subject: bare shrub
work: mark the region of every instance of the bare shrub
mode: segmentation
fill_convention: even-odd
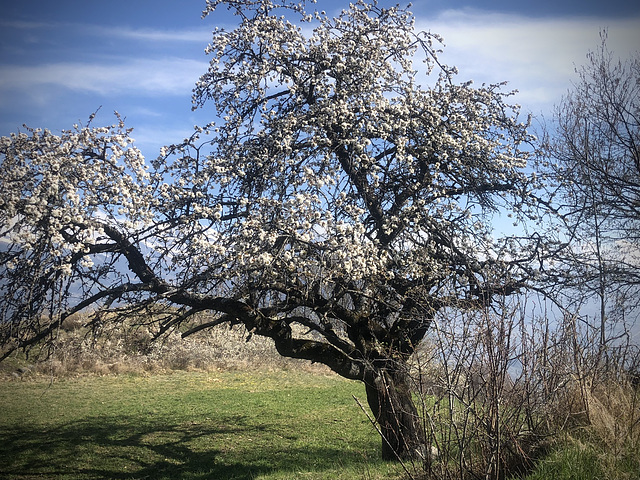
[[[441,479],[502,479],[526,474],[553,445],[554,439],[580,434],[587,435],[601,447],[602,465],[621,459],[636,458],[640,450],[640,392],[634,385],[634,366],[638,364],[637,350],[621,345],[603,352],[597,332],[575,315],[565,315],[556,319],[544,309],[544,303],[533,304],[531,300],[505,301],[498,308],[455,316],[450,315],[437,322],[426,342],[416,355],[412,373],[421,401],[426,436],[434,448],[433,462],[425,462],[426,476]]]
[[[428,436],[438,451],[438,460],[430,467],[435,478],[505,478],[508,474],[521,473],[532,465],[532,459],[542,443],[536,436],[537,402],[528,395],[532,389],[530,372],[522,366],[522,357],[528,344],[519,340],[522,333],[522,313],[514,305],[504,305],[502,316],[487,311],[459,316],[437,325],[431,336],[428,348],[421,350],[416,364]]]

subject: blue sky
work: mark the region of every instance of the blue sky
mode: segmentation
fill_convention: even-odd
[[[147,158],[155,157],[160,146],[178,141],[191,133],[193,125],[214,120],[211,107],[192,113],[190,100],[191,88],[208,66],[204,51],[214,27],[227,25],[234,20],[223,10],[202,20],[200,16],[205,0],[111,0],[107,2],[84,0],[32,0],[27,2],[5,2],[0,27],[0,136],[18,130],[22,124],[59,130],[86,120],[98,107],[102,107],[96,122],[100,124],[112,123],[114,110],[119,111],[134,130],[133,136]],[[546,116],[570,85],[575,65],[582,63],[588,50],[598,48],[600,28],[608,28],[610,48],[623,57],[640,49],[640,3],[627,0],[587,1],[514,1],[414,0],[412,9],[416,14],[418,27],[444,35],[447,47],[442,58],[445,63],[460,67],[459,81],[473,79],[476,83],[506,81],[521,93],[515,99],[528,112]],[[330,12],[344,8],[349,3],[336,0],[318,0],[316,8]]]

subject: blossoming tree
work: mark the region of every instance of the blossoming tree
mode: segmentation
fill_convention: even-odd
[[[103,312],[166,307],[155,319],[158,335],[175,328],[189,334],[224,322],[244,324],[250,333],[270,337],[281,355],[323,363],[342,376],[364,382],[370,407],[383,435],[383,456],[390,459],[427,451],[407,375],[407,364],[435,318],[453,309],[471,309],[490,305],[494,296],[518,292],[534,274],[544,248],[540,235],[495,238],[491,220],[496,212],[532,219],[535,214],[535,177],[526,169],[528,133],[498,85],[455,84],[455,70],[438,61],[438,36],[416,31],[410,11],[359,1],[334,18],[284,0],[210,0],[205,15],[224,5],[238,14],[238,26],[231,30],[215,30],[208,51],[212,62],[193,90],[194,108],[213,106],[220,123],[207,125],[183,142],[166,148],[147,165],[121,120],[111,127],[78,126],[59,135],[35,129],[3,138],[0,143],[0,203],[2,302],[1,337],[6,352],[44,340],[70,315],[87,308],[102,322],[118,318]],[[206,323],[184,326],[194,313],[209,311]]]

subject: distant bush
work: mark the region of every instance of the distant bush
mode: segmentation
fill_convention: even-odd
[[[285,358],[278,354],[271,339],[257,336],[248,339],[249,335],[244,326],[218,326],[183,339],[179,332],[172,332],[154,340],[154,333],[145,325],[112,324],[107,332],[103,329],[98,336],[87,324],[88,316],[77,315],[65,321],[56,335],[55,341],[40,349],[34,348],[26,354],[15,354],[0,365],[0,374],[6,377],[23,378],[33,375],[63,376],[89,374],[150,373],[177,370],[202,370],[259,368],[263,369],[284,368],[309,368],[326,369],[319,366],[311,366],[308,362]]]

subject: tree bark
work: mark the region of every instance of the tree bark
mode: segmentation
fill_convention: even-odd
[[[379,426],[382,436],[382,456],[384,460],[413,459],[428,460],[427,456],[430,451],[427,447],[424,429],[413,400],[408,376],[406,371],[386,368],[372,372],[365,381],[367,400],[375,419]]]

